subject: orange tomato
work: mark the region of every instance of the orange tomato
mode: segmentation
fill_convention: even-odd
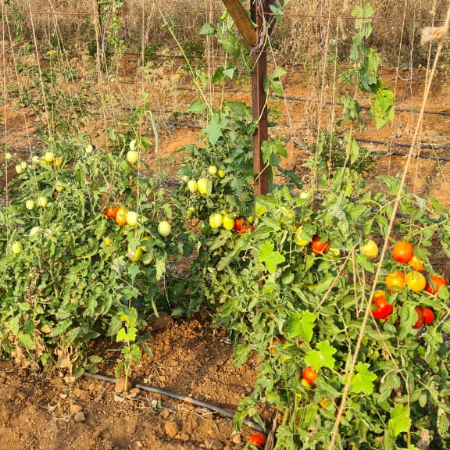
[[[446,281],[442,276],[438,275],[431,275],[429,278],[431,279],[427,281],[425,288],[425,292],[426,291],[434,295],[436,295],[438,292],[441,286],[446,286]]]
[[[399,241],[401,242],[396,243],[393,249],[392,255],[394,259],[398,262],[402,263],[406,263],[410,261],[413,257],[413,246],[407,242],[403,241]]]
[[[413,255],[413,256],[409,262],[408,263],[412,268],[418,271],[424,271],[424,267],[422,261],[415,255]]]
[[[387,289],[391,292],[396,293],[400,292],[403,288],[405,283],[405,276],[402,272],[398,271],[397,271],[387,275],[385,281]]]
[[[309,366],[302,370],[302,378],[306,381],[311,385],[313,385],[317,379],[318,378],[318,374],[317,373],[313,368]]]
[[[126,221],[127,209],[123,207],[122,207],[117,210],[117,211],[115,219],[117,224],[120,226],[124,226],[127,222]]]

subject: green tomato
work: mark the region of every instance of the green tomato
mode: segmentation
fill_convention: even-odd
[[[138,222],[138,217],[139,217],[137,213],[133,211],[128,211],[126,215],[126,220],[127,224],[133,227],[137,226]]]
[[[214,176],[215,175],[218,173],[218,170],[216,166],[212,165],[210,167],[209,165],[208,172],[209,174]]]
[[[43,208],[45,208],[48,204],[48,199],[44,196],[39,196],[37,200],[38,205]]]
[[[39,226],[36,226],[32,228],[31,229],[29,233],[29,236],[30,238],[35,236],[43,229]]]
[[[88,156],[89,155],[93,153],[94,147],[90,144],[88,144],[85,148],[85,152]]]
[[[17,174],[21,174],[22,173],[24,169],[22,168],[21,164],[17,164],[15,167],[16,172]]]
[[[201,234],[204,236],[209,236],[211,233],[211,229],[210,225],[206,222],[205,221],[201,223],[200,228]]]
[[[11,249],[14,254],[20,254],[23,250],[23,245],[20,241],[16,241],[12,243]]]
[[[162,237],[166,237],[170,235],[171,233],[171,224],[166,221],[161,221],[158,226],[158,232]]]
[[[130,150],[132,151],[136,149],[136,140],[134,139],[130,141],[129,146]]]
[[[220,178],[224,178],[226,175],[225,170],[221,169],[218,170],[218,175]]]
[[[143,250],[139,247],[138,246],[134,252],[129,248],[128,249],[127,255],[129,259],[133,262],[137,262],[141,259],[143,252]]]
[[[196,180],[191,179],[191,180],[188,181],[187,186],[190,192],[192,193],[196,193],[198,190],[198,185]]]
[[[26,209],[29,210],[33,210],[35,207],[35,201],[31,199],[30,199],[26,201]]]
[[[225,229],[230,231],[234,229],[235,224],[235,220],[227,215],[224,217],[223,218],[223,226]]]
[[[126,158],[129,163],[134,165],[135,164],[137,163],[139,158],[139,154],[138,151],[134,150],[131,150],[127,152]]]
[[[44,154],[43,158],[47,164],[53,162],[54,158],[54,153],[49,151]]]
[[[209,218],[209,224],[212,229],[217,229],[223,225],[223,215],[219,213],[213,213]]]
[[[197,185],[199,193],[203,195],[207,195],[208,193],[208,187],[210,183],[208,179],[206,178],[201,178],[197,181]]]
[[[113,241],[110,237],[105,237],[103,242],[105,246],[109,246],[112,245]]]
[[[310,240],[306,240],[302,238],[302,227],[300,227],[296,230],[295,234],[294,241],[296,245],[304,247],[308,245],[310,242]]]

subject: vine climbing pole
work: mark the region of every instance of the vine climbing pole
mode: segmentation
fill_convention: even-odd
[[[255,195],[267,194],[269,188],[268,171],[265,167],[261,149],[262,144],[268,137],[267,95],[264,89],[264,81],[267,75],[267,40],[272,28],[269,11],[270,11],[270,5],[274,3],[274,0],[251,0],[250,5],[250,19],[240,0],[222,0],[245,41],[252,47],[252,101],[253,117],[257,122],[257,124],[253,138],[253,164],[254,170],[257,175],[254,189]]]

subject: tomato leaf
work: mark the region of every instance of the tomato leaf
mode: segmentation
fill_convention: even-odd
[[[268,271],[272,274],[277,270],[277,266],[285,261],[285,257],[278,252],[274,250],[274,245],[271,241],[267,241],[261,245],[260,251],[258,257],[258,261],[265,263]]]
[[[288,336],[292,339],[298,337],[302,340],[309,343],[311,340],[313,335],[313,331],[317,317],[317,315],[308,311],[301,312],[294,312],[290,314],[287,325],[288,325]]]
[[[409,431],[411,424],[410,412],[408,408],[403,404],[399,403],[391,410],[391,418],[388,423],[389,429],[393,434],[396,437],[401,433]]]
[[[328,340],[317,344],[317,350],[311,350],[305,358],[306,363],[311,366],[316,370],[318,370],[322,367],[334,368],[335,360],[333,356],[337,351],[334,347],[331,346]]]
[[[362,392],[369,395],[373,393],[374,387],[374,382],[378,376],[368,370],[371,365],[359,362],[355,369],[357,373],[354,377],[352,381],[352,392],[357,393]]]
[[[236,367],[246,363],[247,360],[252,349],[251,349],[250,345],[246,344],[241,344],[243,345],[238,345],[235,350],[235,357],[233,361],[233,365]]]

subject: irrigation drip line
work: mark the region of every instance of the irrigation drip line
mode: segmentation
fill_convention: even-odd
[[[378,145],[391,146],[401,147],[406,148],[410,148],[412,144],[386,141],[368,139],[364,138],[355,138],[356,141],[364,143],[369,143]],[[418,143],[418,147],[425,149],[438,150],[450,150],[450,146],[444,146],[440,145],[423,143]]]
[[[204,408],[233,419],[235,414],[223,408],[189,397],[174,393],[173,392],[157,388],[141,383],[133,383],[134,387],[153,393],[163,395],[169,397]],[[95,379],[115,384],[117,383],[117,379],[101,374],[93,374],[86,372],[85,375]],[[252,421],[244,419],[243,424],[257,431],[266,433],[268,432],[259,425]]]
[[[372,153],[392,156],[396,156],[407,157],[408,155],[404,153],[400,152],[396,152],[378,151],[372,151]],[[417,155],[420,157],[424,159],[435,159],[439,161],[448,162],[450,162],[450,157],[438,157],[431,155]]]

